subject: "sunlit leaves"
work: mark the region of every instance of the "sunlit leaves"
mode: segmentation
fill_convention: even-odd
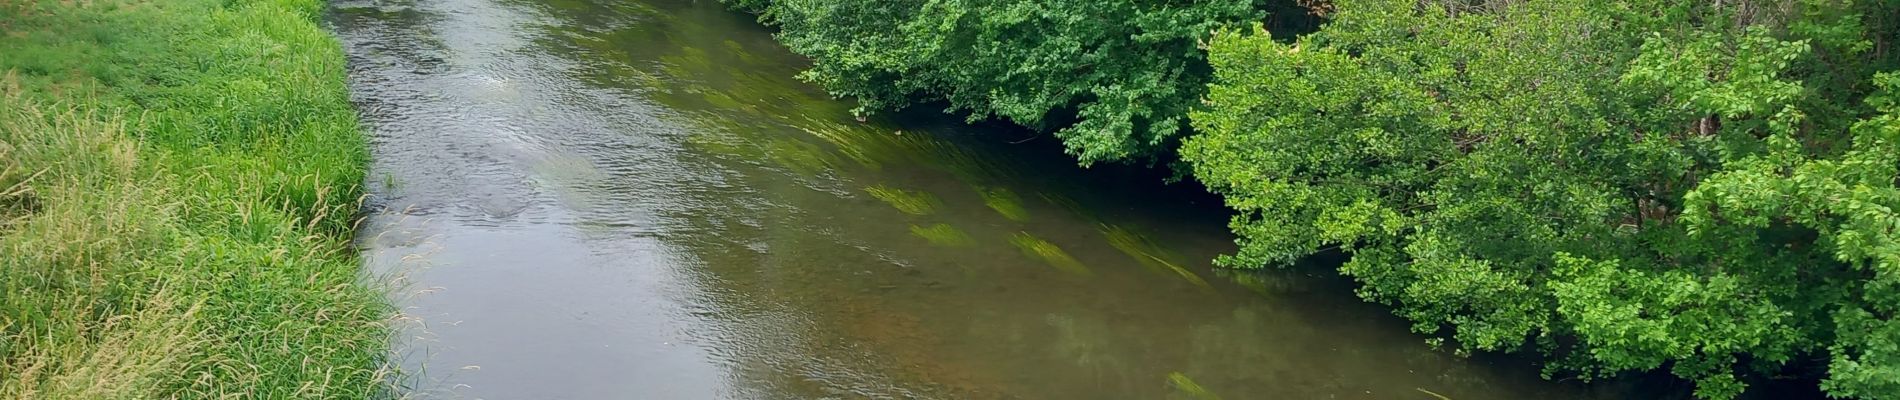
[[[1451,338],[1460,350],[1539,351],[1550,357],[1551,371],[1587,379],[1662,367],[1696,383],[1701,398],[1731,398],[1745,390],[1740,359],[1771,367],[1814,353],[1832,353],[1829,393],[1874,398],[1900,397],[1892,319],[1900,307],[1900,191],[1900,127],[1892,96],[1870,88],[1900,85],[1894,74],[1871,77],[1870,65],[1894,65],[1863,50],[1896,27],[1863,22],[1858,15],[1894,14],[1893,3],[1840,11],[1810,1],[1784,8],[1641,0],[1594,2],[1420,2],[1405,0],[1340,0],[1328,27],[1288,44],[1258,29],[1224,31],[1208,42],[1217,80],[1192,120],[1198,132],[1180,150],[1198,179],[1227,198],[1243,248],[1221,262],[1238,268],[1283,263],[1333,248],[1353,256],[1340,270],[1362,283],[1361,296],[1393,306],[1421,332]]]
[[[812,57],[813,67],[803,76],[838,96],[857,99],[860,113],[886,111],[920,103],[945,102],[949,111],[966,113],[971,121],[995,118],[1054,132],[1082,163],[1149,157],[1167,151],[1186,126],[1185,115],[1207,83],[1206,64],[1196,42],[1219,26],[1258,20],[1263,15],[1250,0],[1209,0],[1186,2],[1051,0],[950,1],[946,0],[850,1],[837,0],[737,0],[736,5],[755,12],[780,28],[779,39],[794,51]]]

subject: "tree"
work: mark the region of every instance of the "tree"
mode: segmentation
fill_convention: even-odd
[[[761,19],[780,28],[779,39],[795,52],[811,57],[814,66],[802,76],[840,97],[856,98],[861,113],[901,108],[915,103],[947,102],[947,112],[964,112],[972,122],[997,117],[1035,129],[1052,130],[1082,163],[1146,158],[1172,150],[1187,125],[1186,114],[1204,92],[1209,72],[1197,42],[1217,27],[1260,21],[1266,9],[1285,8],[1283,24],[1297,26],[1306,13],[1289,4],[1265,3],[1257,8],[1253,0],[1180,0],[1158,1],[1116,0],[997,0],[975,1],[919,0],[871,1],[827,0],[734,0],[735,6],[761,14]]]
[[[1262,29],[1222,31],[1209,42],[1216,77],[1204,109],[1191,113],[1196,134],[1180,149],[1195,177],[1223,196],[1239,214],[1232,223],[1243,249],[1220,262],[1237,268],[1282,263],[1334,248],[1352,257],[1340,270],[1362,283],[1361,297],[1393,306],[1422,333],[1441,335],[1459,350],[1537,351],[1551,358],[1546,371],[1592,378],[1664,367],[1696,383],[1700,398],[1732,398],[1745,388],[1739,374],[1780,369],[1806,354],[1832,355],[1824,387],[1831,395],[1900,399],[1900,274],[1900,118],[1900,75],[1874,73],[1893,66],[1896,2],[1501,1],[1340,0],[1321,31],[1284,44]]]

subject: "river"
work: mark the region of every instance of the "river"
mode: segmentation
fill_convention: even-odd
[[[1530,361],[1498,357],[1463,358],[1432,348],[1383,308],[1358,301],[1350,286],[1322,267],[1244,273],[1213,269],[1208,260],[1234,249],[1216,198],[1132,168],[1078,169],[1047,136],[1000,126],[972,126],[928,110],[855,121],[847,103],[795,79],[807,62],[774,44],[767,29],[711,0],[336,0],[328,17],[348,52],[352,90],[372,138],[369,212],[359,242],[372,273],[393,285],[402,328],[392,360],[406,371],[401,380],[414,397],[448,399],[745,399],[762,398],[1085,399],[1552,399],[1614,396],[1608,389],[1540,380]]]

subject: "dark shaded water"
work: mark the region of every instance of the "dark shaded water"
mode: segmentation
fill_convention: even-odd
[[[1076,169],[1043,138],[1011,145],[1029,133],[964,126],[937,114],[855,122],[838,102],[793,78],[804,62],[778,47],[761,27],[711,1],[625,0],[338,0],[331,18],[351,57],[353,90],[373,135],[372,206],[379,207],[360,240],[372,268],[403,280],[401,360],[419,397],[511,399],[888,398],[1258,398],[1503,399],[1584,397],[1583,388],[1540,381],[1528,362],[1460,359],[1431,349],[1379,307],[1361,304],[1340,281],[1292,272],[1240,273],[1210,270],[1207,260],[1233,248],[1218,209],[1150,177]]]

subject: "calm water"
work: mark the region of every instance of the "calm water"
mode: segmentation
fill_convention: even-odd
[[[777,46],[762,27],[712,1],[622,0],[339,0],[331,18],[351,57],[353,91],[373,136],[372,215],[360,241],[374,270],[400,280],[404,326],[398,357],[419,397],[510,399],[920,398],[933,399],[1281,398],[1476,399],[1574,398],[1590,395],[1583,387],[1539,381],[1533,365],[1519,360],[1463,359],[1432,350],[1383,309],[1360,303],[1342,283],[1320,268],[1262,273],[1215,271],[1206,260],[1233,249],[1220,210],[1192,188],[1166,187],[1151,175],[1074,168],[1045,137],[1015,130],[966,126],[934,112],[855,122],[848,107],[793,78],[805,62]]]

